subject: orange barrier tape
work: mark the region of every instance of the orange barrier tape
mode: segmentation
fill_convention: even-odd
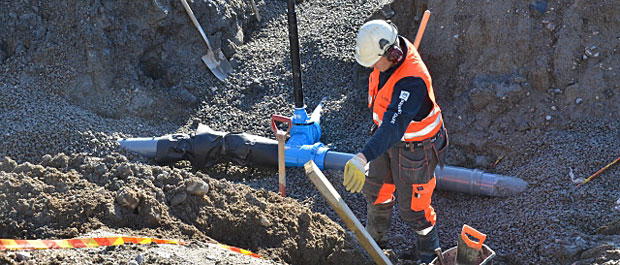
[[[167,240],[151,238],[127,237],[107,237],[103,238],[90,238],[74,239],[52,240],[24,240],[0,239],[0,250],[6,250],[4,249],[15,250],[48,249],[59,249],[82,248],[93,248],[103,246],[113,246],[122,245],[126,243],[141,244],[169,244],[184,245],[184,242],[175,240]]]
[[[222,247],[226,249],[232,250],[232,251],[258,258],[262,258],[260,255],[253,253],[250,251],[243,249],[226,245],[220,244],[218,244]]]

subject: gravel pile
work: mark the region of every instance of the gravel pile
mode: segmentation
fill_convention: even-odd
[[[256,21],[249,1],[197,1],[190,3],[214,46],[223,51],[236,69],[223,83],[216,79],[199,59],[207,50],[178,0],[129,3],[54,0],[0,3],[0,57],[0,238],[73,238],[99,232],[181,239],[191,242],[189,246],[127,246],[86,250],[0,252],[0,260],[9,263],[33,261],[44,263],[115,263],[179,264],[196,263],[195,256],[207,263],[238,264],[258,262],[211,245],[214,241],[245,248],[266,257],[265,264],[368,264],[372,263],[301,169],[287,169],[287,199],[277,196],[277,172],[273,169],[254,169],[225,163],[197,172],[186,162],[162,167],[145,158],[119,149],[116,139],[193,132],[201,122],[218,131],[243,132],[273,138],[268,122],[272,114],[293,115],[293,91],[285,1],[256,1],[262,20]],[[620,122],[615,116],[620,110],[619,48],[620,7],[611,1],[538,1],[515,3],[506,0],[487,3],[433,1],[426,6],[433,12],[420,51],[428,65],[450,136],[449,164],[523,178],[530,184],[526,193],[507,198],[490,198],[436,191],[433,204],[438,213],[441,245],[445,248],[453,247],[464,222],[489,235],[486,244],[497,252],[496,264],[620,264],[619,204],[620,176],[616,165],[577,190],[569,175],[584,179],[620,155]],[[362,149],[372,119],[366,107],[367,70],[357,65],[352,57],[356,30],[369,18],[391,18],[411,40],[417,28],[414,17],[425,2],[409,0],[381,1],[297,1],[304,97],[310,111],[324,98],[321,141],[336,151],[353,153]],[[404,256],[412,251],[416,239],[395,211],[388,254],[398,264],[412,264]],[[365,223],[365,204],[361,195],[347,193],[342,186],[342,172],[324,172],[360,220]]]

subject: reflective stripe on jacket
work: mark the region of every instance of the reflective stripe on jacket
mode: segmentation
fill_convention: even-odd
[[[373,107],[373,121],[379,126],[381,125],[383,116],[391,102],[394,85],[401,79],[407,77],[419,77],[425,82],[429,98],[433,104],[433,109],[425,118],[420,121],[416,121],[412,120],[408,126],[401,140],[404,141],[421,141],[435,135],[441,127],[443,122],[440,108],[436,103],[432,85],[432,81],[427,69],[415,47],[405,38],[405,42],[408,48],[407,54],[401,66],[390,76],[381,89],[378,88],[380,71],[376,67],[369,77],[369,87],[368,108]],[[408,94],[401,94],[400,97],[408,97]]]

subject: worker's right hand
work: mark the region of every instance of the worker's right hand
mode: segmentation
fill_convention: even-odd
[[[346,190],[352,192],[350,193],[355,193],[360,192],[364,184],[365,180],[365,166],[367,162],[363,154],[359,153],[348,161],[345,166],[344,175],[344,179],[343,184],[346,188]]]

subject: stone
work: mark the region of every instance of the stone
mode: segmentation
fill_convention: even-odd
[[[259,220],[260,224],[264,227],[268,227],[272,226],[272,222],[270,220],[263,216],[261,216]]]
[[[175,206],[180,204],[184,202],[187,198],[187,193],[183,192],[182,192],[173,196],[171,200],[170,201],[171,206]]]
[[[16,255],[16,260],[19,261],[27,261],[31,259],[31,254],[28,252],[17,252]]]
[[[139,264],[143,264],[144,262],[144,256],[142,254],[138,254],[135,258],[135,261]]]
[[[60,153],[53,157],[50,162],[50,166],[55,168],[60,169],[68,167],[69,161],[69,157],[63,153]]]
[[[581,98],[576,98],[575,103],[578,105],[582,103],[583,101],[583,99]]]
[[[133,190],[125,187],[123,188],[117,192],[116,198],[116,202],[120,205],[129,209],[134,210],[138,205],[140,201],[138,197],[138,193]]]
[[[209,189],[209,185],[200,179],[195,177],[186,181],[185,186],[186,184],[186,191],[193,195],[198,196],[203,196],[207,193]]]
[[[9,157],[6,157],[6,156],[1,160],[0,161],[0,171],[10,172],[14,171],[12,170],[18,166],[17,162]]]

